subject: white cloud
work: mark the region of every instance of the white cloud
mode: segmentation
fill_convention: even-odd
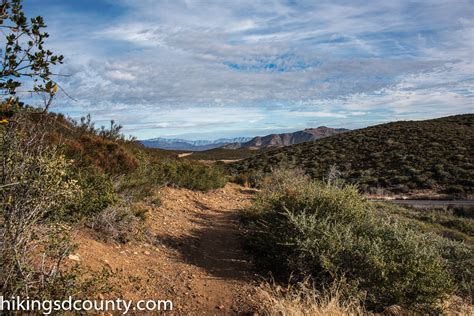
[[[126,72],[125,72],[118,70],[114,70],[110,71],[107,71],[105,75],[112,80],[119,80],[132,81],[136,79],[136,78],[133,74]]]
[[[58,99],[57,108],[75,113],[94,112],[98,120],[105,120],[113,114],[131,131],[140,135],[144,130],[176,128],[168,133],[190,133],[207,124],[216,131],[225,129],[225,123],[241,131],[247,121],[267,123],[271,126],[252,126],[260,129],[297,123],[294,119],[308,120],[318,118],[348,122],[356,117],[366,122],[384,119],[390,116],[432,116],[472,111],[474,62],[473,57],[474,26],[471,0],[395,1],[297,1],[242,1],[222,2],[205,0],[199,1],[118,0],[110,3],[123,9],[115,16],[93,16],[76,12],[53,12],[47,21],[51,28],[53,47],[65,52],[67,65],[62,71],[73,76],[60,79],[63,86],[79,102],[73,103],[67,98]],[[217,118],[207,120],[200,116],[201,112]],[[225,120],[230,112],[234,121]],[[253,121],[246,112],[257,116]],[[121,112],[135,113],[127,116]]]
[[[347,118],[347,114],[343,113],[334,113],[326,111],[302,111],[294,112],[296,111],[291,111],[286,113],[282,113],[282,115],[293,116],[299,117],[314,118]]]

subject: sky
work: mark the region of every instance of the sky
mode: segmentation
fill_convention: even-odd
[[[98,125],[106,125],[112,119],[124,126],[124,132],[140,139],[159,137],[178,137],[188,139],[215,139],[225,137],[265,135],[270,133],[294,131],[323,125],[333,127],[358,128],[390,121],[434,118],[449,115],[474,112],[474,0],[327,1],[257,0],[226,1],[168,0],[24,0],[24,7],[29,16],[43,15],[48,26],[48,48],[65,56],[65,63],[55,70],[63,76],[57,78],[60,85],[74,100],[59,93],[52,110],[78,118],[89,112]]]

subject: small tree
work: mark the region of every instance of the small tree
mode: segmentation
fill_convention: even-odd
[[[38,16],[29,20],[25,17],[20,0],[2,0],[0,7],[0,28],[5,36],[2,39],[0,77],[0,90],[3,90],[4,98],[0,110],[1,119],[4,123],[19,110],[22,105],[17,95],[20,87],[28,81],[32,85],[26,92],[42,95],[44,101],[43,110],[46,111],[49,107],[57,91],[57,84],[50,78],[53,74],[49,66],[62,63],[63,59],[63,55],[56,55],[51,51],[44,48],[45,39],[49,37],[49,33],[42,31],[46,26],[42,17]]]

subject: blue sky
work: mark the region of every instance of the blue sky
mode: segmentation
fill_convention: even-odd
[[[260,135],[320,126],[355,128],[395,120],[422,119],[474,111],[474,0],[331,1],[245,0],[239,1],[149,0],[25,0],[25,8],[29,15],[44,15],[50,35],[49,47],[65,56],[65,64],[56,70],[71,76],[58,78],[62,87],[78,101],[59,95],[53,109],[76,118],[88,113],[101,125],[113,118],[124,126],[124,131],[141,139],[155,137],[179,137],[191,139],[214,139],[223,137]]]

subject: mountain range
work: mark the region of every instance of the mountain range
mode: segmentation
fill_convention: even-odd
[[[245,148],[254,150],[266,148],[281,147],[292,145],[315,140],[348,131],[347,129],[336,129],[322,126],[317,128],[309,128],[304,130],[291,133],[273,134],[263,136],[230,138],[232,139],[223,138],[211,141],[207,140],[188,140],[176,138],[171,139],[165,138],[156,138],[140,141],[147,147],[171,150],[202,151],[208,150],[216,148],[233,149]]]
[[[283,147],[287,146],[315,140],[348,131],[347,129],[336,129],[322,126],[317,128],[309,128],[304,130],[291,133],[273,134],[261,137],[259,136],[255,137],[249,141],[241,143],[234,143],[223,146],[226,149],[236,149],[241,148],[256,149],[276,147]]]
[[[243,143],[248,141],[252,139],[251,137],[225,138],[214,140],[188,140],[176,138],[159,138],[154,138],[140,141],[144,146],[152,148],[157,148],[169,150],[199,151],[203,151],[216,148],[222,147],[230,143]]]

